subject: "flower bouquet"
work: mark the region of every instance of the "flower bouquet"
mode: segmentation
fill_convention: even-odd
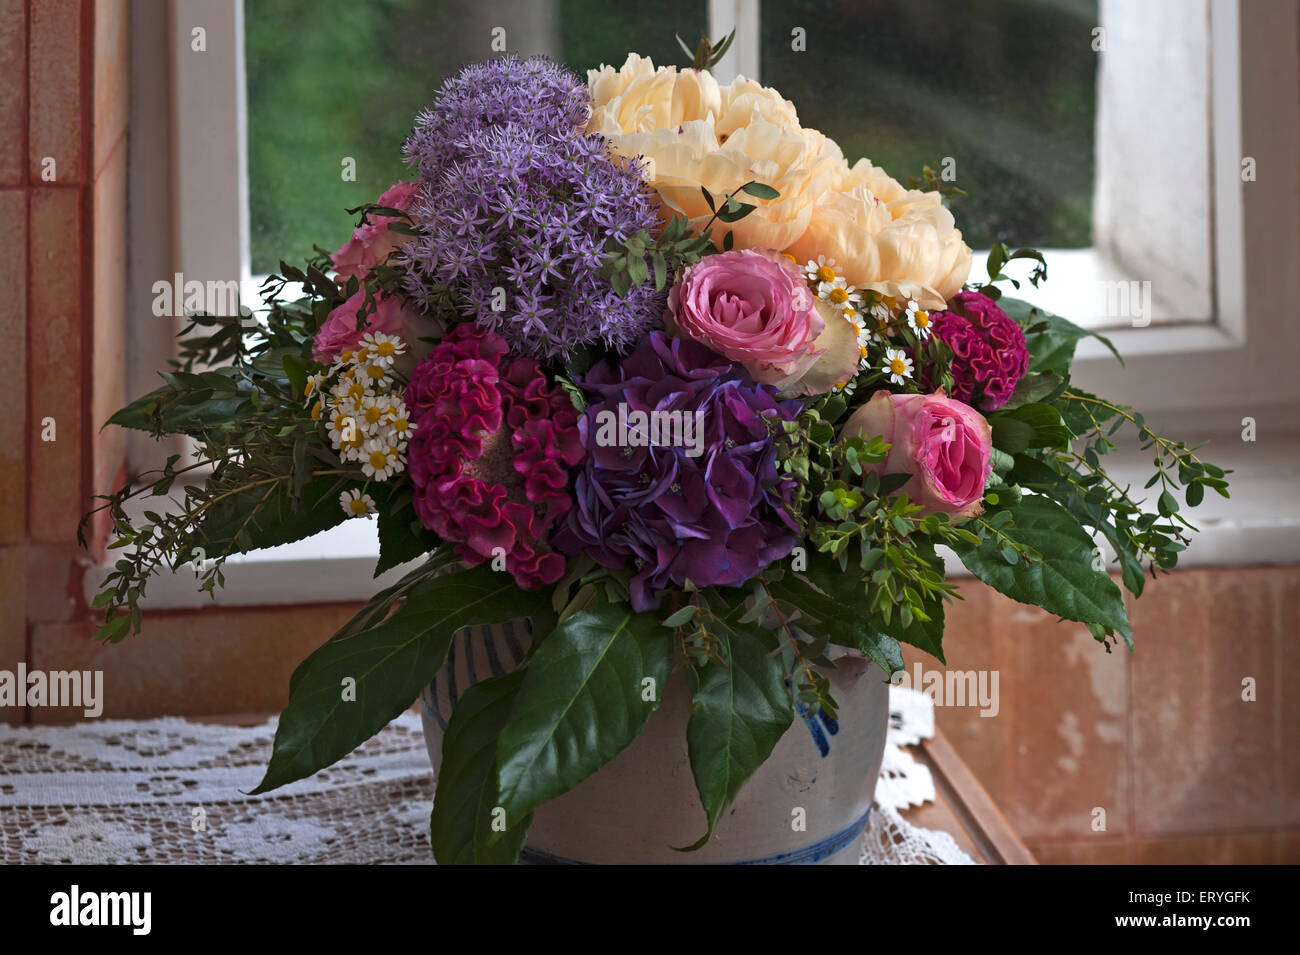
[[[949,206],[957,191],[930,170],[905,186],[864,158],[850,165],[832,140],[800,124],[794,104],[744,77],[722,86],[708,71],[725,46],[703,42],[690,69],[659,68],[637,55],[579,78],[547,60],[507,58],[467,67],[443,84],[403,147],[414,176],[363,207],[349,243],[267,278],[258,315],[190,315],[177,364],[159,388],[113,415],[112,424],[193,439],[197,450],[103,499],[121,552],[95,601],[108,642],[138,631],[149,577],[192,564],[206,592],[221,585],[227,556],[305,538],[349,519],[375,519],[380,546],[376,574],[413,565],[296,669],[260,793],[303,778],[340,759],[403,712],[443,668],[458,631],[519,621],[530,638],[514,668],[462,689],[443,735],[431,831],[437,861],[513,862],[521,853],[535,811],[597,773],[637,738],[680,670],[692,695],[683,743],[699,799],[699,848],[798,716],[834,721],[839,707],[829,675],[848,658],[900,672],[903,642],[943,659],[944,603],[956,597],[940,549],[999,592],[1086,626],[1104,647],[1132,639],[1123,600],[1095,538],[1105,541],[1124,587],[1140,596],[1146,574],[1173,567],[1193,528],[1181,511],[1211,490],[1226,495],[1225,472],[1149,428],[1139,413],[1075,387],[1069,378],[1076,343],[1090,332],[1000,293],[1019,260],[1036,286],[1048,273],[1039,252],[996,245],[979,282]],[[1155,458],[1151,504],[1107,475],[1105,456],[1128,427]],[[171,506],[131,518],[127,503],[140,495],[171,496]]]

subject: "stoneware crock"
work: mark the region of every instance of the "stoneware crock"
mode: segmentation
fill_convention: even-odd
[[[650,716],[642,733],[617,757],[570,792],[537,809],[520,862],[538,864],[856,864],[882,760],[889,716],[887,678],[878,666],[863,658],[845,655],[828,674],[839,709],[838,720],[800,713],[770,756],[745,785],[703,849],[682,853],[672,848],[693,844],[706,828],[690,767],[685,733],[691,697],[684,677],[677,673],[665,689],[661,707]],[[440,765],[442,738],[455,701],[473,682],[509,672],[523,659],[529,642],[526,623],[462,630],[453,642],[446,665],[421,696],[425,740],[436,776]]]

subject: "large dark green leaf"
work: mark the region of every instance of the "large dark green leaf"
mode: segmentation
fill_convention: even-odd
[[[1120,360],[1120,356],[1110,339],[1082,328],[1062,317],[1043,311],[1022,300],[1002,296],[997,304],[1026,330],[1026,340],[1030,354],[1028,373],[1053,373],[1062,377],[1068,376],[1078,342],[1085,337],[1095,337]]]
[[[153,433],[198,435],[207,430],[226,428],[235,420],[241,408],[247,404],[247,396],[223,394],[197,404],[179,404],[173,400],[178,391],[169,384],[139,398],[113,414],[106,423]]]
[[[1040,607],[1065,619],[1102,625],[1130,639],[1131,631],[1120,591],[1105,573],[1093,569],[1094,545],[1090,536],[1070,513],[1053,499],[1026,493],[1016,505],[1008,508],[1015,523],[1003,529],[1007,537],[1040,553],[1042,561],[1008,563],[1000,553],[1001,541],[992,534],[978,546],[955,540],[951,545],[968,569],[982,581],[1015,600]],[[989,516],[1001,508],[990,509]]]
[[[651,712],[657,708],[670,669],[673,647],[672,631],[662,627],[654,614],[637,614],[621,604],[599,602],[568,617],[540,643],[530,662],[513,714],[501,734],[498,750],[500,801],[510,825],[546,801],[567,792],[622,751],[639,734]],[[653,699],[647,700],[643,680],[654,679]]]
[[[202,547],[206,558],[211,559],[236,553],[294,542],[327,530],[347,519],[336,498],[343,484],[335,475],[313,478],[304,486],[300,497],[295,499],[287,480],[264,486],[255,486],[219,501],[208,509],[195,529],[193,542],[178,558],[179,563],[192,558],[194,547]]]
[[[505,676],[484,680],[468,688],[455,707],[443,738],[442,757],[430,821],[430,836],[435,859],[440,864],[512,864],[522,849],[531,820],[531,814],[492,842],[494,811],[498,804],[497,744],[524,678],[524,670],[517,670]]]
[[[412,493],[409,487],[403,487],[399,490],[395,490],[379,513],[377,520],[380,554],[374,574],[377,578],[386,571],[432,551],[440,543],[437,535],[422,526],[414,510]]]
[[[550,599],[546,592],[520,590],[509,575],[491,571],[486,564],[471,570],[436,578],[410,597],[390,616],[354,634],[329,640],[300,665],[292,678],[290,700],[280,718],[269,768],[254,793],[265,792],[309,775],[345,756],[403,712],[443,665],[453,634],[463,627],[496,623],[533,614]],[[354,700],[344,700],[344,680],[354,681]]]
[[[763,642],[745,633],[724,632],[720,636],[725,665],[711,661],[700,674],[687,729],[687,743],[693,775],[707,819],[707,832],[690,849],[701,847],[711,835],[720,817],[755,770],[765,761],[792,722],[794,710],[780,659],[770,656]]]

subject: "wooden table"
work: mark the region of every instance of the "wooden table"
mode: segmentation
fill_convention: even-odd
[[[950,834],[960,848],[978,862],[997,865],[1032,865],[1038,862],[1021,841],[978,780],[937,728],[935,736],[907,749],[916,759],[930,769],[935,783],[936,801],[900,813],[913,825]]]

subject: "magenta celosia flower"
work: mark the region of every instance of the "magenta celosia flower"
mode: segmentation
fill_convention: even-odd
[[[508,357],[506,341],[469,323],[458,325],[416,366],[404,397],[416,429],[407,453],[409,473],[415,489],[414,508],[421,522],[445,541],[457,543],[456,553],[471,567],[500,555],[519,586],[531,589],[557,581],[564,573],[565,559],[545,542],[555,522],[571,508],[568,468],[583,458],[575,411],[568,397],[550,384],[533,359]]]
[[[954,382],[951,397],[986,411],[996,410],[1010,398],[1019,380],[1026,373],[1029,356],[1023,331],[1018,323],[1007,315],[993,300],[977,292],[959,292],[948,304],[948,311],[931,315],[931,327],[934,334],[951,348],[954,354],[951,369]],[[923,368],[922,383],[926,391],[934,388],[928,369]]]

